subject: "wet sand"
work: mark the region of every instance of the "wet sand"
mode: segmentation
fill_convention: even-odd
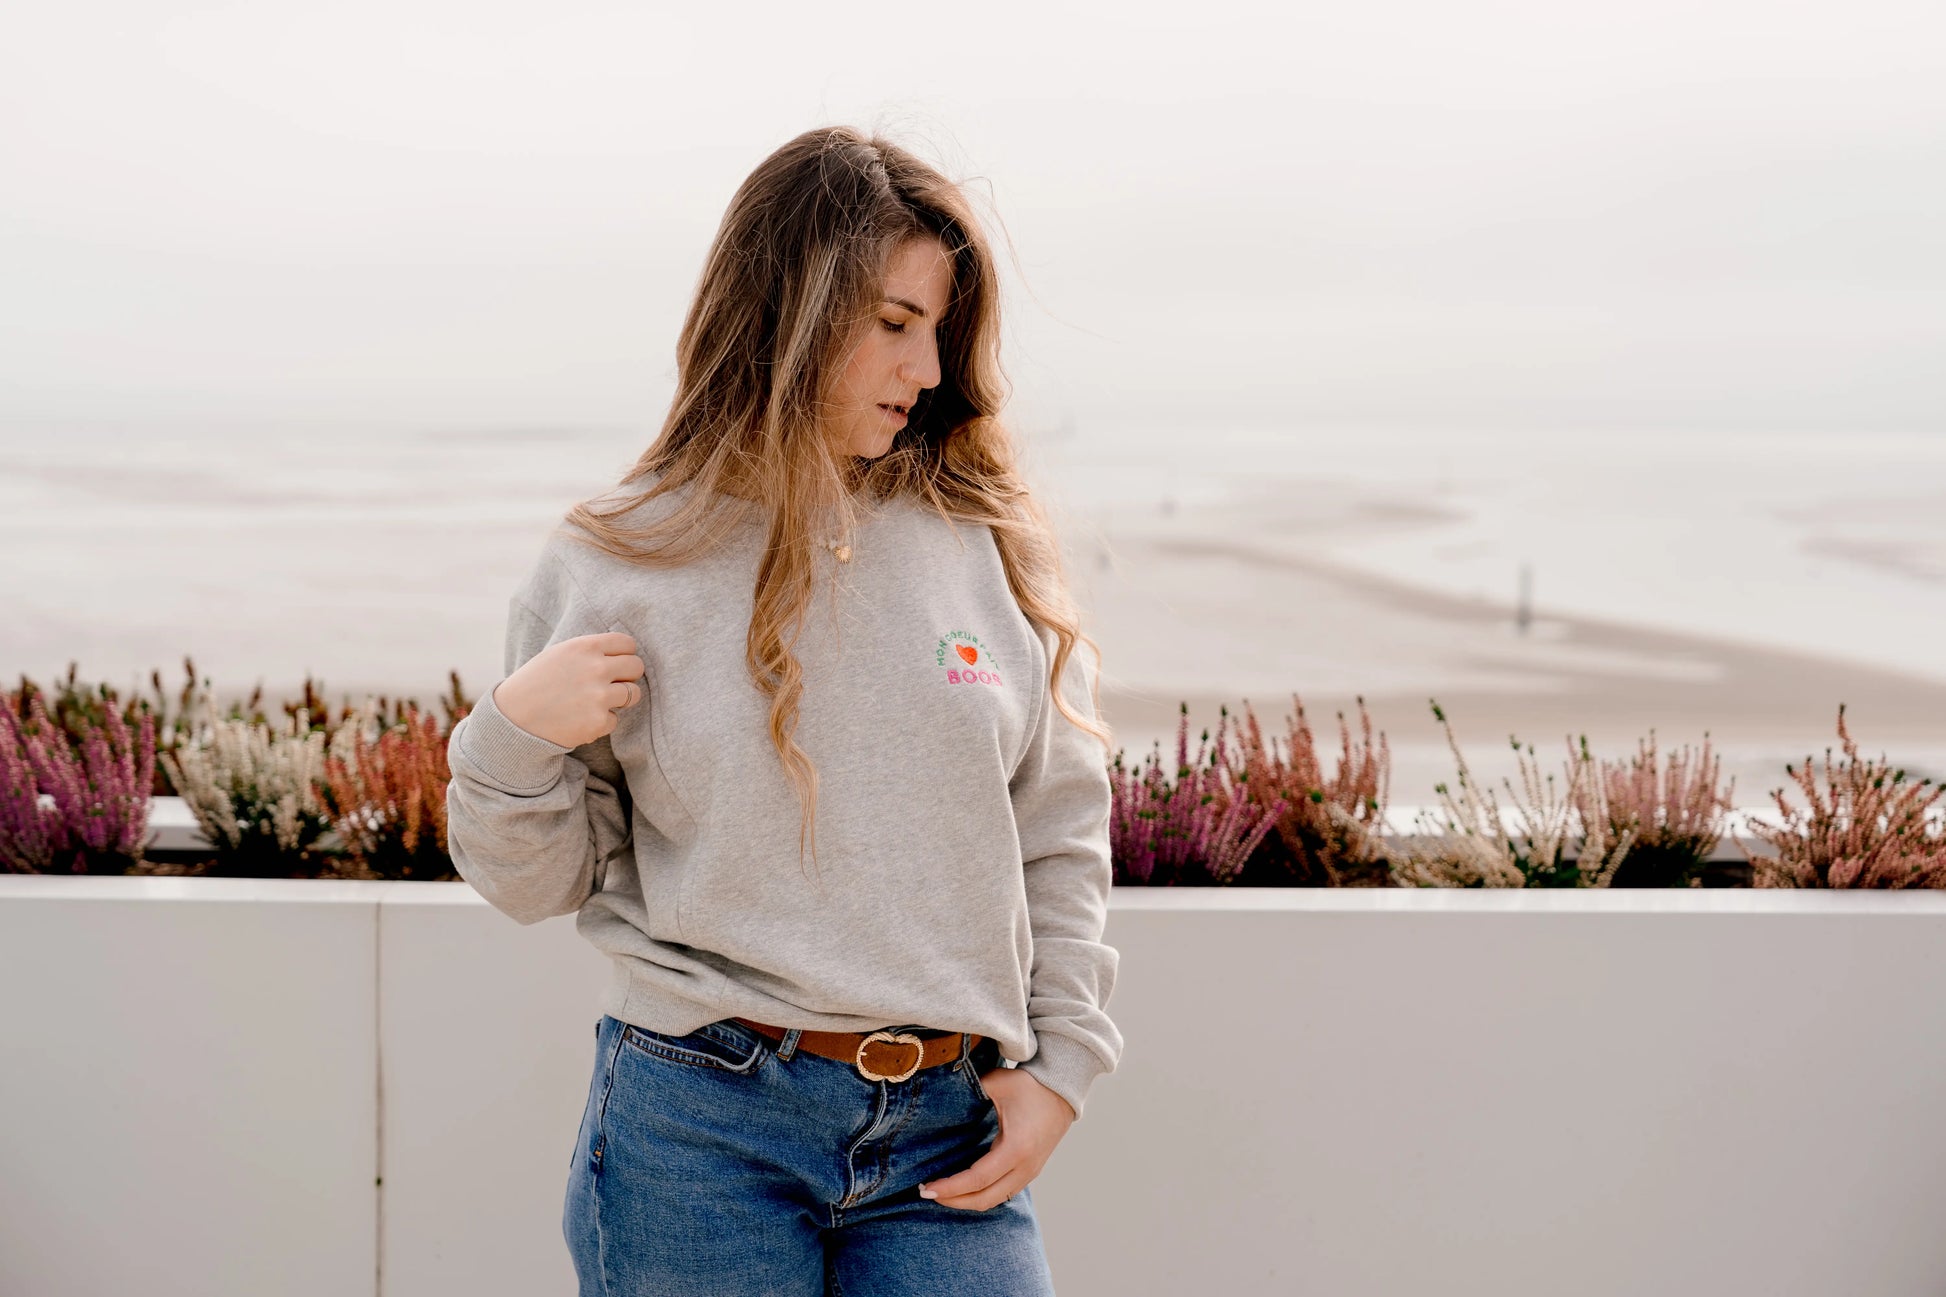
[[[1597,757],[1623,759],[1654,731],[1661,753],[1710,740],[1741,805],[1769,804],[1769,790],[1789,782],[1784,765],[1843,751],[1837,731],[1838,707],[1864,756],[1886,755],[1918,777],[1946,778],[1946,683],[1833,658],[1536,610],[1523,632],[1510,605],[1412,589],[1303,552],[1273,527],[1253,525],[1248,509],[1218,517],[1184,516],[1161,535],[1099,529],[1070,549],[1070,563],[1104,656],[1103,707],[1120,747],[1139,757],[1158,741],[1173,752],[1180,703],[1189,703],[1192,753],[1202,729],[1216,729],[1219,707],[1249,701],[1267,732],[1283,736],[1297,693],[1328,773],[1337,767],[1340,710],[1359,740],[1358,695],[1392,750],[1392,802],[1428,805],[1455,767],[1428,700],[1438,699],[1477,778],[1517,775],[1511,735],[1553,771],[1567,758],[1569,736],[1586,735]],[[1369,515],[1381,526],[1411,515],[1401,511]]]

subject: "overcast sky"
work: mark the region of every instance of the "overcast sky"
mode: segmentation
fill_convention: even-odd
[[[306,421],[453,427],[658,425],[672,386],[674,337],[710,236],[734,187],[767,152],[800,130],[835,120],[882,127],[979,186],[1013,240],[1008,355],[1023,418],[1076,420],[1082,429],[1226,422],[1946,429],[1946,8],[1872,0],[1446,3],[1412,0],[1267,6],[613,5],[426,0],[206,6],[65,1],[13,7],[0,25],[0,436],[27,436],[68,421],[156,427]]]

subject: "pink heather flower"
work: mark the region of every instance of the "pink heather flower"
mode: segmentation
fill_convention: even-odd
[[[82,720],[83,731],[77,742],[48,715],[38,690],[27,695],[24,720],[10,704],[0,710],[0,860],[12,871],[87,873],[91,868],[138,860],[146,842],[154,764],[155,725],[146,708],[133,736],[114,702],[106,699],[101,724]]]
[[[1231,772],[1218,761],[1229,717],[1222,720],[1213,752],[1205,730],[1193,764],[1187,749],[1188,715],[1185,703],[1180,718],[1174,783],[1163,771],[1159,745],[1138,770],[1127,769],[1119,752],[1111,768],[1111,850],[1117,882],[1170,884],[1207,881],[1222,885],[1234,880],[1251,854],[1289,806],[1281,796],[1269,807],[1253,808],[1241,789],[1230,786]]]

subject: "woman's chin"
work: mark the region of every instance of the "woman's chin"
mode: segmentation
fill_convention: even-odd
[[[850,453],[857,457],[871,459],[879,458],[890,451],[895,439],[894,434],[889,431],[881,434],[873,434],[858,438],[852,444]]]

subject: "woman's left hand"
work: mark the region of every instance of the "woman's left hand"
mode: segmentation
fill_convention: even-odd
[[[1039,1173],[1077,1116],[1066,1100],[1025,1071],[1015,1068],[997,1067],[979,1078],[996,1108],[1001,1131],[985,1154],[962,1171],[921,1185],[920,1194],[957,1209],[985,1211],[1005,1201],[1031,1182]]]

